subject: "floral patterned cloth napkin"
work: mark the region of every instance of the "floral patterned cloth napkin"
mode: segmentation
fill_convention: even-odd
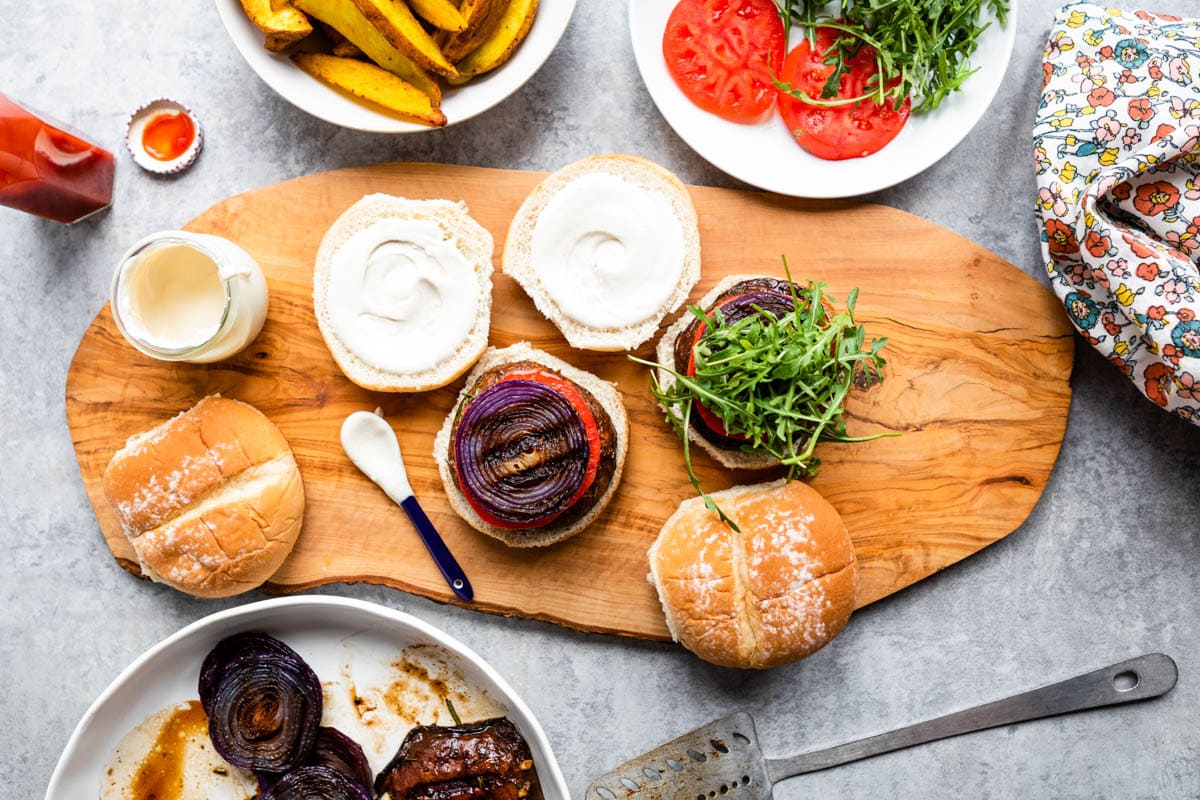
[[[1034,130],[1044,259],[1054,288],[1079,332],[1156,404],[1200,426],[1200,21],[1141,11],[1125,12],[1080,2],[1060,9],[1045,51],[1043,94]]]

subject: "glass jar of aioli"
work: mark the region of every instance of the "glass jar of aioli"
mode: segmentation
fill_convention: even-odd
[[[122,257],[113,279],[110,300],[114,320],[125,339],[142,353],[160,360],[206,363],[222,360],[242,351],[259,333],[267,315],[268,289],[261,268],[247,252],[235,244],[218,236],[180,231],[154,233],[138,242]]]

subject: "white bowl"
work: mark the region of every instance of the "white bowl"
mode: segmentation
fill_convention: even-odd
[[[822,160],[799,148],[777,111],[768,121],[754,125],[735,124],[700,109],[685,96],[668,72],[662,50],[662,39],[668,19],[678,0],[629,0],[629,13],[633,47],[638,67],[652,99],[673,129],[701,156],[727,174],[765,190],[798,197],[831,198],[855,196],[887,188],[920,173],[949,153],[971,130],[983,116],[1000,87],[1011,56],[1017,24],[1017,0],[1012,0],[1006,28],[994,24],[982,37],[970,63],[979,70],[966,81],[961,90],[946,98],[936,111],[914,115],[891,143],[872,156],[838,161]],[[794,25],[788,51],[802,40],[803,31]]]
[[[427,131],[435,128],[401,120],[359,102],[303,72],[285,55],[270,52],[263,47],[264,36],[250,21],[238,0],[216,0],[217,9],[230,36],[241,55],[258,76],[278,94],[299,108],[323,120],[343,127],[377,133],[411,133]],[[445,87],[442,108],[450,126],[469,119],[491,108],[515,92],[528,81],[548,58],[565,31],[577,0],[541,0],[532,26],[526,38],[509,60],[497,69],[473,80],[462,88]]]
[[[386,647],[399,651],[411,644],[436,644],[453,655],[452,663],[469,683],[506,707],[507,715],[528,742],[547,800],[570,800],[566,784],[542,728],[517,694],[483,659],[454,638],[410,615],[368,602],[333,597],[303,596],[267,600],[213,614],[188,626],[149,649],[122,672],[95,701],[78,724],[58,762],[44,800],[75,800],[98,797],[103,772],[119,739],[148,716],[165,707],[197,697],[197,679],[202,660],[219,640],[239,632],[254,630],[277,636],[300,654],[322,678],[336,674],[345,651],[340,642],[349,637],[385,637]]]

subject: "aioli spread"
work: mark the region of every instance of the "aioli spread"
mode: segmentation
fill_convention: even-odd
[[[463,345],[475,323],[481,302],[479,285],[473,265],[435,221],[386,218],[353,235],[335,252],[329,273],[328,312],[334,333],[352,353],[375,368],[390,372],[417,372],[434,368],[449,358]]]
[[[208,363],[234,355],[258,335],[266,316],[268,296],[264,275],[251,256],[235,244],[216,236],[179,231],[167,231],[146,237],[125,255],[114,276],[111,299],[114,318],[124,338],[145,354],[164,360]]]
[[[597,173],[579,177],[554,194],[538,217],[531,241],[531,269],[563,315],[592,328],[620,328],[658,317],[674,293],[683,273],[687,254],[684,231],[669,200],[660,193],[639,187],[613,174]]]

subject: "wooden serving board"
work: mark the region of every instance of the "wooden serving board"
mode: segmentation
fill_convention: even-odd
[[[102,470],[125,439],[218,392],[256,405],[283,430],[300,461],[308,502],[301,539],[266,590],[285,594],[335,582],[377,582],[446,602],[455,602],[401,510],[352,466],[339,445],[339,427],[349,412],[381,406],[398,433],[416,494],[473,580],[477,609],[546,620],[585,630],[657,639],[669,639],[656,595],[647,581],[647,550],[667,516],[693,492],[685,475],[680,447],[647,392],[648,372],[620,355],[573,351],[498,264],[509,220],[543,174],[426,164],[393,164],[311,175],[232,197],[193,220],[187,229],[225,236],[249,250],[267,273],[271,294],[268,320],[260,337],[239,356],[214,366],[173,365],[146,358],[123,341],[106,306],[85,333],[68,373],[66,410],[86,489],[107,543],[122,566],[137,573],[136,559],[102,493]],[[893,431],[903,435],[862,444],[828,444],[818,450],[824,468],[813,483],[841,512],[854,540],[861,570],[860,606],[874,602],[968,556],[1016,529],[1031,511],[1050,475],[1066,426],[1074,340],[1059,302],[1033,279],[984,249],[923,219],[884,206],[849,203],[808,203],[764,194],[692,187],[701,227],[704,278],[691,294],[694,302],[725,274],[778,273],[785,253],[797,278],[823,280],[838,300],[860,287],[858,315],[870,335],[889,337],[883,386],[852,396],[847,409],[851,434]],[[500,347],[524,339],[618,384],[631,417],[631,446],[621,488],[594,526],[566,543],[539,550],[514,550],[471,530],[450,510],[431,454],[434,436],[454,401],[460,382],[431,393],[400,395],[367,392],[342,377],[316,327],[311,300],[311,270],[322,234],[342,211],[367,192],[464,200],[497,242],[491,343]],[[712,489],[768,479],[774,475],[726,472],[697,454],[702,481]]]

